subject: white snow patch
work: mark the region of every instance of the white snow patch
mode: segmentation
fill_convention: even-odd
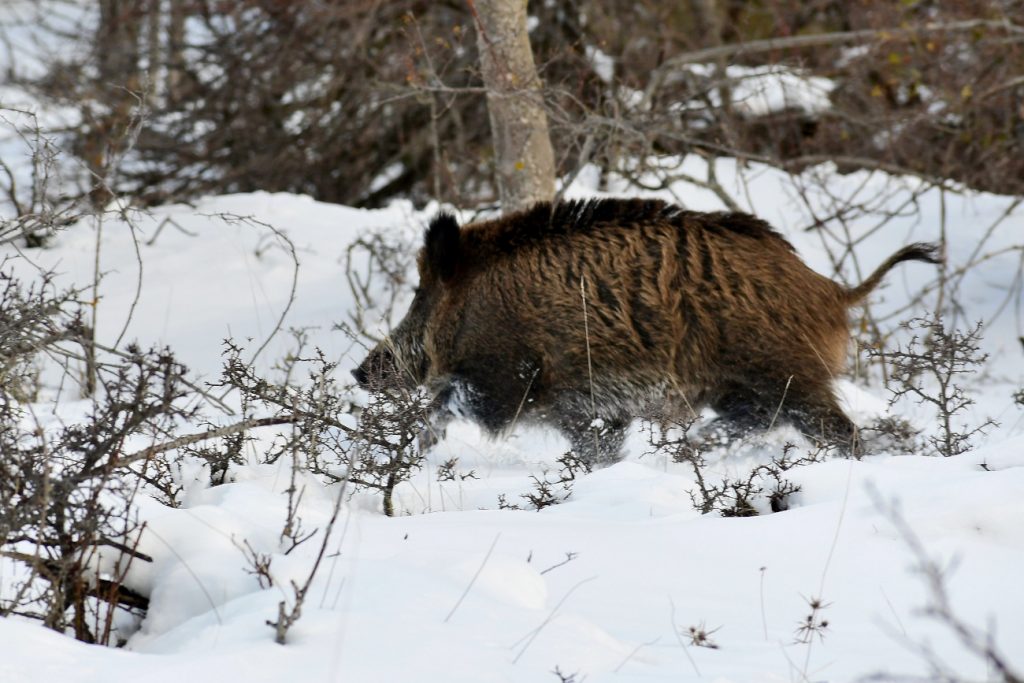
[[[727,65],[725,75],[728,80],[733,107],[755,117],[789,109],[797,109],[813,115],[831,108],[829,95],[836,86],[832,80],[824,77],[808,75],[802,71],[781,65],[770,65],[754,67]],[[716,78],[716,69],[715,65],[693,64],[686,67],[692,73],[708,78]],[[719,106],[720,92],[716,88],[710,93],[714,106]]]
[[[614,59],[595,46],[587,45],[585,49],[587,58],[599,78],[606,83],[611,83],[614,77]]]

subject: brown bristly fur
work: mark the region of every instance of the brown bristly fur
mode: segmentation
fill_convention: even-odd
[[[692,213],[656,200],[599,200],[541,204],[524,212],[459,228],[453,217],[442,213],[429,227],[420,261],[420,295],[394,336],[396,353],[409,355],[405,365],[422,369],[408,380],[429,386],[438,397],[438,409],[457,409],[495,433],[507,427],[515,415],[556,424],[592,462],[616,459],[626,425],[638,414],[663,414],[710,405],[735,432],[767,427],[776,417],[823,441],[852,447],[853,425],[836,403],[831,381],[843,370],[849,336],[847,309],[867,295],[894,265],[906,260],[939,261],[935,247],[918,243],[898,251],[858,287],[848,289],[806,267],[786,240],[762,220],[744,213]],[[601,446],[593,447],[593,418],[601,418]],[[581,278],[587,293],[587,327],[582,319]],[[593,371],[593,387],[587,368],[588,341]]]

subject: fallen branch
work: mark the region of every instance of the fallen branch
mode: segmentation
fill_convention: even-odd
[[[148,610],[150,598],[116,581],[97,578],[84,585],[83,589],[86,596],[103,600],[109,603],[123,606],[131,609]],[[23,563],[54,577],[62,576],[63,568],[56,561],[45,560],[38,556],[14,551],[0,550],[0,557],[6,557]],[[153,558],[147,556],[146,560],[151,562]],[[142,557],[142,553],[135,553],[137,557]]]
[[[897,27],[885,29],[866,29],[790,36],[719,45],[676,55],[660,64],[653,72],[644,94],[643,102],[649,102],[668,74],[673,73],[686,64],[701,63],[710,63],[740,54],[745,56],[783,50],[829,46],[859,41],[882,41],[905,40],[925,34],[965,32],[980,29],[1002,30],[1010,33],[1024,36],[1024,27],[1005,20],[972,19],[963,21],[943,23],[931,23],[908,27]]]
[[[228,425],[193,434],[185,435],[164,443],[151,446],[123,457],[123,464],[151,458],[155,455],[203,441],[222,437],[260,427],[284,425],[300,422],[310,416],[303,413],[260,418],[252,418]],[[338,422],[319,417],[329,425],[351,434],[355,430]]]

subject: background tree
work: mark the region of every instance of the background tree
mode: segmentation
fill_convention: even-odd
[[[509,212],[527,208],[538,201],[551,200],[554,196],[554,160],[543,97],[527,30],[527,0],[467,0],[477,22],[477,41],[483,81],[487,92],[487,103],[495,153],[495,176],[503,210]]]
[[[591,161],[606,173],[655,176],[662,172],[644,162],[656,156],[693,154],[754,160],[796,171],[832,159],[840,172],[866,168],[915,174],[927,180],[952,179],[973,188],[1015,195],[1024,189],[1024,5],[996,0],[850,3],[824,2],[575,0],[569,3],[428,2],[356,0],[105,0],[100,29],[81,32],[90,49],[51,58],[50,74],[31,83],[41,91],[84,112],[81,122],[67,131],[71,146],[87,159],[96,157],[97,139],[130,154],[123,173],[107,181],[146,204],[187,199],[205,193],[263,190],[301,192],[322,200],[371,207],[402,196],[421,204],[433,198],[465,206],[494,203],[522,177],[549,177],[538,104],[545,108],[555,176],[567,178]],[[824,106],[812,107],[788,90],[781,106],[759,107],[758,73],[789,72],[788,78],[825,78]],[[102,126],[106,112],[118,112],[115,125]],[[44,29],[52,22],[42,13],[33,20]],[[537,197],[552,193],[545,181]],[[525,55],[532,44],[536,67]],[[519,13],[504,20],[496,11]]]

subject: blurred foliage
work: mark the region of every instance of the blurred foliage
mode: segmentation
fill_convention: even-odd
[[[650,155],[694,153],[756,159],[794,170],[832,158],[841,172],[870,166],[959,181],[975,188],[1010,194],[1022,193],[1024,181],[1024,4],[1007,0],[879,0],[865,4],[829,0],[691,0],[671,4],[656,0],[572,0],[530,3],[530,36],[544,85],[559,172],[567,176],[589,160],[608,170]],[[98,25],[81,32],[90,49],[56,56],[48,77],[32,85],[83,112],[82,124],[67,132],[72,146],[92,170],[94,200],[105,201],[104,187],[133,194],[149,204],[186,199],[205,193],[262,190],[306,193],[321,200],[371,207],[402,196],[421,204],[433,198],[465,205],[494,201],[489,121],[478,71],[473,4],[461,1],[289,0],[101,0]],[[727,104],[736,76],[720,70],[725,65],[779,64],[834,80],[831,110],[817,114],[795,106],[761,115]],[[737,50],[700,72],[681,63],[681,54],[709,47],[850,31],[872,31],[870,35],[806,47]]]

